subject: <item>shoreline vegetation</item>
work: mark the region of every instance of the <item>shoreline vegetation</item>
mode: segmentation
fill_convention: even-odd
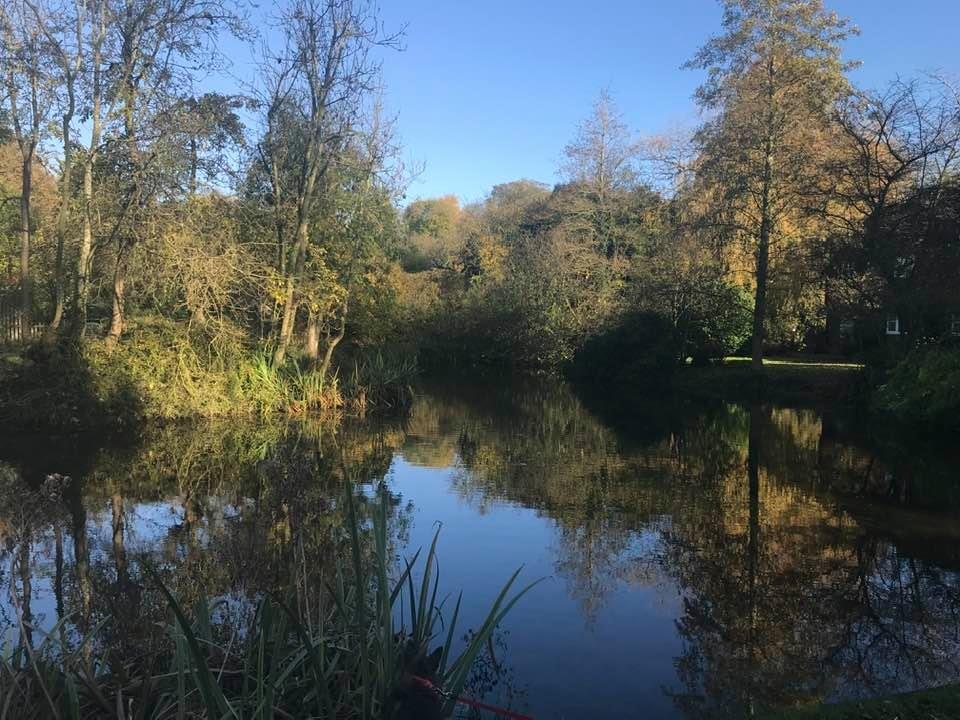
[[[953,684],[914,692],[895,695],[870,700],[852,701],[830,705],[818,705],[787,709],[766,713],[759,716],[764,720],[952,720],[960,716],[960,685]]]
[[[20,642],[0,659],[0,718],[261,718],[292,717],[433,720],[449,717],[468,684],[471,669],[505,615],[536,583],[518,586],[519,568],[507,579],[474,631],[458,636],[462,598],[439,592],[438,532],[431,545],[400,564],[389,541],[388,495],[382,488],[363,515],[351,487],[342,494],[347,513],[339,553],[334,553],[333,577],[327,586],[311,587],[305,575],[286,599],[273,597],[198,599],[192,608],[183,608],[153,568],[146,571],[169,607],[172,620],[166,629],[167,643],[148,657],[115,667],[90,655],[96,634],[109,632],[109,618],[78,639],[63,632],[67,617],[42,634],[19,614],[19,632],[40,637],[38,642]],[[421,686],[416,679],[422,677],[448,694],[442,695]]]
[[[273,415],[302,416],[311,414],[397,412],[409,404],[417,368],[415,356],[400,349],[380,349],[350,358],[325,375],[305,360],[289,355],[279,366],[273,362],[270,346],[250,348],[239,342],[219,342],[184,326],[150,318],[142,323],[133,320],[129,338],[111,349],[104,340],[88,340],[75,344],[47,344],[39,342],[18,352],[0,353],[0,426],[36,431],[134,430],[142,422],[181,420],[235,416],[266,417]]]

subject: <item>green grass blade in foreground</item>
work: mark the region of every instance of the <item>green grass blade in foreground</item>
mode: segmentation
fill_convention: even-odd
[[[206,658],[191,628],[190,624],[176,600],[163,583],[152,568],[146,566],[145,571],[150,576],[160,589],[175,615],[181,631],[185,637],[193,662],[195,678],[210,717],[218,717],[231,716],[240,720],[224,695],[222,690],[214,679],[207,663]]]

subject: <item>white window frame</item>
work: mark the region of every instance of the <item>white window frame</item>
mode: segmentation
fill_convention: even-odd
[[[885,328],[885,334],[889,336],[896,336],[901,334],[900,325],[900,320],[899,315],[891,313],[886,315]]]

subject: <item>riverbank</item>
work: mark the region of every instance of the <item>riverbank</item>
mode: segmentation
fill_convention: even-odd
[[[251,346],[232,333],[213,334],[178,323],[154,320],[133,323],[122,342],[113,348],[101,339],[56,343],[41,342],[0,352],[0,426],[21,430],[70,431],[131,429],[148,420],[165,421],[203,418],[264,416],[273,414],[304,415],[329,412],[363,412],[398,408],[410,402],[410,383],[417,373],[416,357],[400,352],[352,353],[324,374],[306,360],[293,356],[277,366],[268,346]]]
[[[764,360],[763,373],[758,375],[747,357],[729,357],[718,363],[702,367],[688,366],[677,369],[672,379],[671,388],[677,392],[699,397],[746,401],[759,399],[806,405],[818,405],[824,402],[854,402],[862,397],[865,385],[863,364],[843,360],[825,359],[818,356],[770,357]]]
[[[764,716],[765,720],[954,720],[960,716],[960,685],[950,685],[942,687],[867,701],[859,701],[830,705],[821,705],[783,710]]]

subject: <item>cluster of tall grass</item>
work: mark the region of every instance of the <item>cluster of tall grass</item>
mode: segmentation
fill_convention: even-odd
[[[355,353],[355,357],[324,375],[303,359],[292,356],[280,365],[274,363],[269,347],[250,348],[240,333],[230,332],[230,327],[214,333],[155,318],[130,322],[130,331],[124,341],[112,349],[96,339],[76,343],[36,344],[18,355],[17,362],[0,362],[0,423],[15,422],[21,426],[62,429],[79,429],[93,427],[132,427],[144,419],[172,420],[189,418],[282,413],[300,415],[341,410],[363,412],[372,408],[384,410],[406,407],[412,397],[411,383],[417,371],[416,357],[405,351]]]
[[[91,655],[97,628],[77,643],[67,644],[61,623],[47,631],[41,643],[7,646],[0,661],[0,718],[121,718],[125,719],[200,718],[356,718],[360,720],[449,717],[467,684],[469,673],[500,622],[533,584],[516,590],[519,569],[506,581],[479,627],[459,636],[461,596],[441,595],[436,534],[422,564],[420,551],[402,563],[397,562],[387,536],[387,498],[381,497],[369,523],[360,518],[351,492],[346,491],[346,551],[337,557],[328,586],[309,590],[301,585],[286,598],[260,597],[251,622],[223,622],[235,604],[227,600],[199,603],[189,613],[163,585],[159,586],[170,608],[166,657],[156,660],[157,672],[135,667],[114,668]],[[21,636],[27,634],[21,617]]]
[[[418,373],[418,365],[416,355],[402,350],[394,350],[387,353],[379,351],[372,354],[362,355],[353,361],[352,369],[347,376],[344,388],[346,395],[351,398],[355,409],[363,411],[370,407],[385,409],[408,408],[413,396],[412,382]]]

